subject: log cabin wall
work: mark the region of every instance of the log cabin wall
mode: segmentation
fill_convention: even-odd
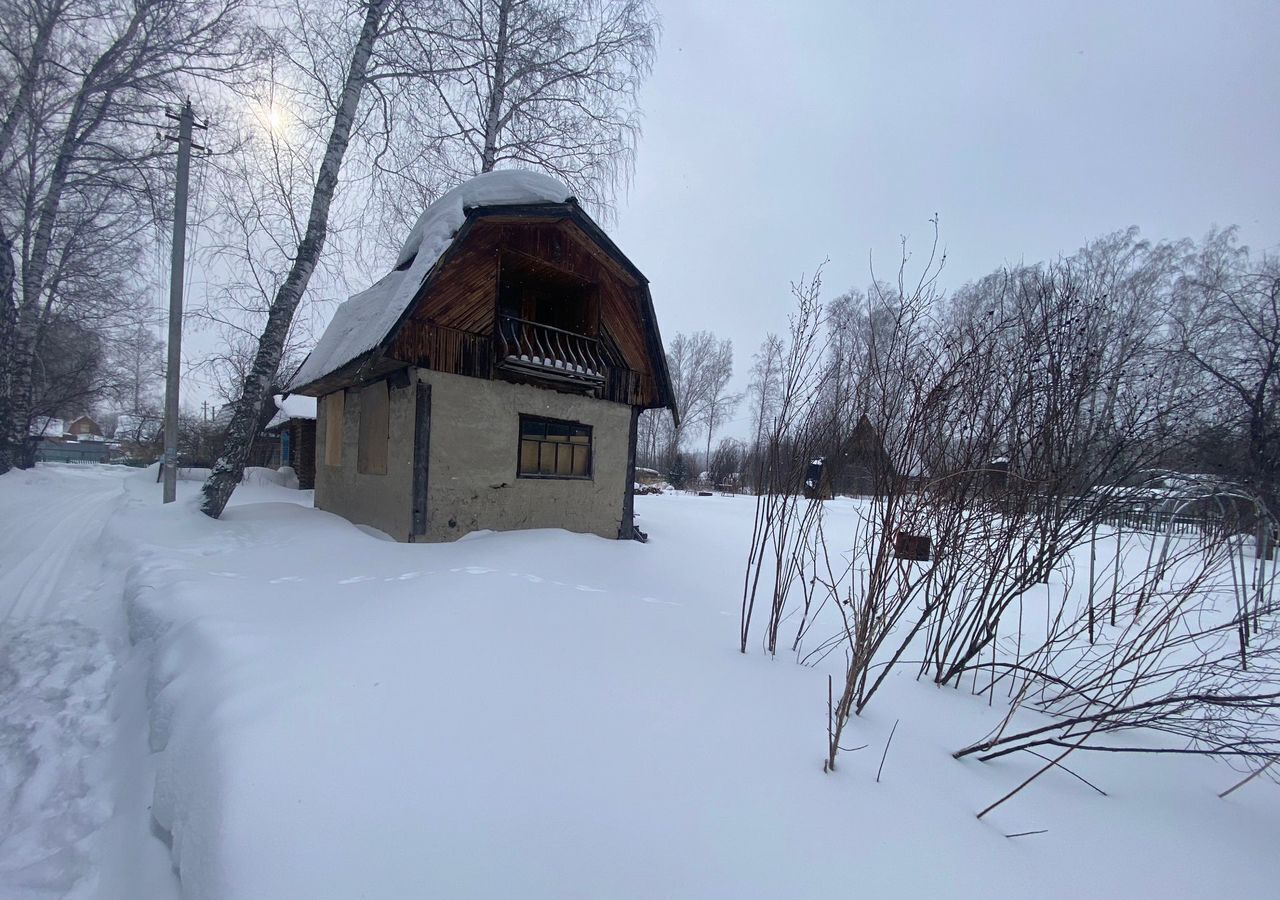
[[[416,303],[389,347],[390,356],[405,363],[456,374],[485,378],[494,378],[494,335],[497,323],[499,278],[503,260],[527,270],[544,267],[595,286],[587,335],[597,337],[622,366],[612,368],[601,391],[602,398],[644,407],[659,404],[655,375],[646,347],[646,331],[642,315],[644,287],[569,219],[542,220],[493,215],[477,219]]]

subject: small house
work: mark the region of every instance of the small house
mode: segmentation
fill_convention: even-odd
[[[666,407],[676,412],[648,282],[559,182],[546,176],[516,170],[483,174],[446,193],[420,216],[387,276],[340,306],[318,344],[292,379],[289,392],[317,398],[315,505],[405,541],[450,541],[478,529],[561,528],[613,538],[632,538],[637,415],[644,410]]]
[[[66,427],[66,433],[72,436],[76,441],[105,441],[103,430],[96,421],[87,415],[82,415],[69,423]]]
[[[268,423],[263,432],[273,440],[275,451],[272,458],[273,467],[289,466],[295,470],[301,490],[314,489],[315,482],[316,400],[312,397],[297,395],[275,395],[276,414]]]

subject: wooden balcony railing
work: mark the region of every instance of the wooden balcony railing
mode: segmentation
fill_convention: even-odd
[[[602,399],[632,405],[642,405],[653,390],[650,379],[614,361],[617,353],[608,349],[608,342],[509,316],[501,316],[496,332],[490,335],[458,330],[427,321],[409,321],[391,346],[391,356],[407,363],[443,372],[487,379],[494,377],[496,367],[525,379],[552,382],[575,391],[589,392]]]
[[[498,364],[508,369],[539,377],[578,383],[594,388],[604,383],[609,375],[610,364],[598,339],[508,315],[500,315],[497,332]]]

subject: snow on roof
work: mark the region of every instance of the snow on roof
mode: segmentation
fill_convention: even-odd
[[[298,395],[286,395],[276,394],[274,398],[277,408],[287,419],[316,419],[317,401],[314,397]]]
[[[278,411],[266,427],[270,429],[293,419],[316,420],[317,398],[294,394],[274,394],[273,399]]]
[[[156,435],[162,426],[162,421],[157,417],[134,414],[123,413],[118,415],[116,427],[113,436],[117,439],[131,439],[136,438],[143,441],[149,440]]]
[[[458,230],[465,223],[465,210],[476,207],[566,202],[573,195],[565,185],[547,175],[519,170],[506,170],[482,174],[445,193],[422,213],[401,249],[394,270],[366,290],[353,296],[339,307],[319,342],[292,379],[290,387],[305,385],[334,371],[378,345],[396,323],[433,267],[449,246]]]
[[[33,419],[29,427],[29,434],[40,436],[62,436],[66,431],[64,420],[58,418],[39,416]]]

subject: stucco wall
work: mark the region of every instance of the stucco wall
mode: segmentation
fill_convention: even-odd
[[[627,405],[496,380],[492,381],[418,369],[414,377],[431,386],[431,420],[426,533],[413,539],[425,541],[451,541],[477,529],[503,530],[552,527],[616,538],[623,511],[627,473],[630,409]],[[398,540],[411,540],[415,383],[390,393],[389,447],[386,476],[357,473],[360,391],[346,392],[341,466],[326,466],[326,402],[318,403],[315,506],[380,529]],[[568,420],[592,426],[592,476],[590,480],[518,478],[516,473],[520,414]]]
[[[316,465],[315,506],[342,516],[356,523],[370,525],[401,541],[409,540],[412,514],[412,454],[414,427],[415,391],[411,384],[406,388],[388,390],[389,412],[387,474],[363,474],[358,471],[358,449],[360,392],[357,388],[346,391],[344,405],[343,446],[340,466],[326,465],[327,403],[318,403],[316,430]]]
[[[529,386],[420,370],[417,376],[432,387],[432,410],[427,531],[422,541],[452,540],[476,529],[501,530],[552,527],[616,538],[623,510],[627,468],[630,408],[625,405]],[[516,476],[520,413],[591,424],[593,432],[591,480],[525,479]]]

